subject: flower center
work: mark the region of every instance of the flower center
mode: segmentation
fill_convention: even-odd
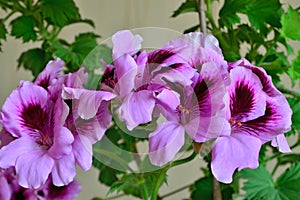
[[[237,125],[238,126],[242,126],[242,122],[239,122],[232,118],[230,118],[229,122],[232,126]]]
[[[186,108],[180,104],[177,106],[177,108],[178,110],[185,114],[188,114],[192,111],[190,109]]]

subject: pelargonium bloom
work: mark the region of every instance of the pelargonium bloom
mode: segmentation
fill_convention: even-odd
[[[68,113],[68,108],[61,98],[54,102],[50,99],[50,96],[44,88],[25,81],[21,86],[12,92],[5,102],[2,108],[2,123],[4,128],[16,139],[0,149],[0,167],[3,168],[15,167],[18,177],[20,185],[24,187],[37,188],[44,184],[51,172],[54,184],[58,186],[66,185],[72,181],[76,173],[74,156],[71,152],[74,138],[71,132],[63,125]]]
[[[132,130],[138,125],[150,122],[152,119],[152,115],[155,105],[157,102],[156,95],[169,88],[164,79],[184,85],[191,84],[191,78],[194,76],[195,70],[190,66],[174,51],[170,48],[163,48],[147,53],[143,51],[138,54],[137,52],[141,46],[137,41],[141,42],[139,35],[134,35],[127,31],[123,31],[116,33],[113,37],[113,51],[114,65],[107,65],[102,79],[101,88],[103,90],[111,91],[117,94],[115,100],[119,105],[118,113],[120,116],[121,120],[125,121],[128,129]],[[131,42],[126,41],[127,48],[123,48],[121,52],[118,51],[118,46],[123,43],[124,38],[131,38]]]
[[[201,71],[194,79],[192,86],[188,86],[181,88],[180,97],[180,101],[176,101],[176,98],[172,97],[172,93],[167,95],[163,94],[158,95],[158,99],[168,103],[168,105],[162,105],[161,110],[168,121],[158,125],[157,130],[149,134],[149,157],[152,164],[159,166],[161,166],[172,160],[178,151],[183,147],[185,138],[185,131],[195,142],[205,142],[209,140],[217,138],[221,133],[223,126],[227,126],[225,119],[225,105],[223,101],[226,95],[226,91],[223,79],[219,73],[218,67],[212,62],[207,63],[203,64]],[[172,110],[170,104],[177,109]]]
[[[271,79],[262,68],[255,67],[244,59],[230,65],[230,72],[231,84],[228,88],[229,97],[228,102],[229,115],[227,116],[228,124],[230,124],[230,128],[224,131],[228,133],[217,138],[212,150],[212,159],[211,166],[213,175],[221,182],[228,183],[232,182],[232,175],[236,169],[251,168],[256,168],[258,164],[259,151],[262,144],[282,135],[290,129],[292,112],[285,98],[273,85]]]

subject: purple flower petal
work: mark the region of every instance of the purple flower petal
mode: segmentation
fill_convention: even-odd
[[[183,146],[184,145],[185,135],[185,131],[184,129],[179,123],[171,121],[169,121],[158,125],[157,130],[149,134],[149,156],[151,163],[157,166],[162,166],[171,161]]]
[[[82,169],[86,171],[90,169],[92,165],[92,145],[88,138],[87,138],[84,136],[76,134],[74,137],[75,139],[73,144],[73,152],[76,162]]]
[[[119,31],[112,36],[113,48],[113,58],[114,60],[125,54],[135,55],[141,48],[141,44],[143,40],[140,35],[134,35],[128,30],[121,30],[123,31]]]
[[[112,116],[109,109],[109,102],[107,101],[102,101],[96,114],[96,116],[88,120],[85,120],[81,118],[78,118],[75,123],[78,134],[86,137],[89,138],[90,143],[93,144],[98,141],[102,138],[105,132],[109,127],[111,120],[112,120]]]
[[[255,119],[263,115],[264,115],[266,106],[266,96],[262,89],[261,83],[258,77],[248,69],[240,67],[236,67],[230,71],[231,80],[231,84],[228,89],[229,94],[230,98],[230,105],[231,115],[232,119],[238,122],[244,122]]]
[[[130,93],[124,100],[121,105],[119,109],[121,119],[125,121],[127,126],[128,130],[132,130],[137,126],[140,124],[149,123],[152,119],[152,113],[154,108],[155,102],[152,91],[142,90],[141,91],[135,92]]]
[[[35,84],[36,84],[42,87],[47,90],[48,88],[48,86],[50,86],[53,80],[53,79],[57,78],[61,71],[62,71],[62,67],[64,66],[64,62],[59,58],[57,58],[57,59],[53,61],[49,61],[44,70],[40,73],[35,82]]]
[[[24,154],[32,152],[40,149],[40,148],[36,142],[29,137],[23,136],[25,137],[23,137],[16,139],[8,144],[7,146],[3,146],[0,150],[0,168],[5,168],[5,169],[10,167],[15,166],[16,161],[18,157],[23,155]]]
[[[45,183],[53,167],[54,161],[44,150],[38,150],[34,151],[28,152],[19,156],[16,162],[16,171],[18,178],[19,183],[22,187],[35,189],[38,188]],[[21,144],[24,145],[26,144]]]
[[[273,138],[290,130],[291,122],[291,116],[292,112],[287,103],[285,99],[281,99],[282,101],[278,101],[278,98],[268,98],[264,115],[255,119],[248,121],[243,123],[239,126],[234,127],[233,132],[242,132],[257,137],[264,143],[272,140]],[[283,106],[285,104],[288,106]]]
[[[79,101],[78,104],[78,113],[81,118],[85,119],[89,119],[95,116],[97,112],[102,101],[108,101],[115,97],[116,97],[116,95],[110,92],[102,91],[94,91],[90,90],[82,89],[71,88],[65,87],[62,95],[64,99],[76,99]]]
[[[82,88],[84,83],[86,83],[88,78],[88,74],[84,72],[84,68],[80,68],[79,70],[73,73],[70,73],[65,75],[61,77],[63,80],[64,84],[66,87],[77,88]]]
[[[51,175],[52,175],[53,184],[56,186],[61,186],[68,185],[74,178],[76,174],[75,159],[73,154],[72,153],[66,156],[65,156],[58,160],[55,160]]]
[[[135,61],[130,55],[126,54],[122,56],[115,60],[114,59],[116,78],[117,76],[118,81],[115,89],[116,89],[121,98],[125,97],[128,94],[134,89],[134,82],[135,78],[137,75],[137,65]]]
[[[74,140],[74,138],[70,130],[65,127],[59,127],[55,129],[53,144],[48,151],[51,156],[56,159],[59,159],[71,153],[72,149],[72,144]]]
[[[240,134],[234,134],[231,136],[219,137],[216,141],[213,147],[212,152],[212,159],[211,166],[212,172],[218,181],[225,183],[231,183],[233,174],[236,169],[240,170],[244,168],[255,168],[259,166],[258,159],[259,153],[261,145],[261,141],[256,137]]]
[[[81,186],[79,182],[80,181],[75,180],[65,186],[60,187],[56,187],[52,185],[51,185],[48,197],[51,200],[72,200],[79,194],[81,190]]]
[[[22,135],[28,135],[32,133],[32,128],[36,128],[42,125],[47,119],[46,112],[46,108],[49,102],[48,100],[49,96],[46,90],[41,87],[28,83],[24,83],[22,87],[15,89],[9,96],[6,100],[2,108],[3,117],[2,121],[4,128],[14,136],[18,137]]]
[[[273,139],[271,143],[272,146],[274,147],[278,147],[280,152],[284,153],[288,153],[292,151],[291,150],[287,141],[284,135],[285,134],[281,134],[277,136],[275,136],[277,137]]]
[[[1,171],[0,174],[0,199],[3,200],[11,200],[12,192],[10,187],[8,183],[6,178],[2,175],[1,176]]]

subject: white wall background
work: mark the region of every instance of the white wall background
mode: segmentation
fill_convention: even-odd
[[[75,0],[81,14],[85,18],[89,18],[93,19],[97,28],[93,30],[86,25],[76,25],[68,27],[62,32],[61,36],[72,40],[76,33],[87,31],[94,31],[102,36],[102,40],[107,38],[117,31],[123,29],[131,29],[145,27],[159,27],[166,28],[181,32],[187,28],[198,23],[198,17],[196,13],[188,13],[176,18],[170,18],[174,10],[184,1],[182,0],[96,0]],[[9,37],[2,47],[3,51],[0,55],[0,105],[2,105],[5,99],[18,84],[20,80],[32,80],[30,72],[22,70],[17,70],[17,59],[23,51],[32,47],[32,44],[22,44],[20,40],[16,40]],[[162,188],[160,193],[165,194],[187,184],[191,183],[200,177],[200,167],[204,163],[200,159],[196,159],[192,162],[169,171],[169,185]],[[98,173],[95,169],[84,173],[78,169],[78,177],[83,186],[83,190],[77,199],[81,200],[90,199],[95,196],[99,196],[104,197],[108,189],[102,186],[97,181]],[[186,189],[185,191],[167,199],[181,199],[189,197]],[[286,0],[286,2],[296,7],[300,6],[300,0]],[[217,3],[213,9],[217,9]],[[0,16],[4,13],[0,10]],[[132,196],[126,199],[133,199]]]

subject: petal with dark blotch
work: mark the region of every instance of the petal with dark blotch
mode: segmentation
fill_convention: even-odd
[[[31,134],[33,129],[38,129],[45,125],[48,115],[46,109],[49,97],[47,91],[41,87],[31,84],[23,84],[23,86],[14,90],[9,96],[6,100],[2,108],[2,121],[3,127],[15,137],[19,137],[22,135],[27,135]]]
[[[286,99],[282,98],[280,102],[278,98],[268,98],[267,100],[265,112],[263,116],[257,118],[243,123],[239,126],[234,126],[233,131],[243,132],[254,136],[259,138],[263,143],[270,141],[277,136],[286,132],[290,130],[291,124],[291,119],[292,111],[287,103]]]
[[[261,82],[263,87],[263,91],[269,96],[271,97],[282,96],[282,94],[273,84],[271,76],[267,75],[266,71],[262,68],[261,67],[257,67],[251,64],[247,59],[244,58],[235,62],[229,63],[229,68],[232,69],[238,67],[244,67],[250,69],[253,73],[257,75]]]
[[[70,153],[70,154],[63,157],[61,159],[55,160],[51,175],[52,175],[53,184],[56,186],[61,186],[68,185],[74,178],[76,174],[75,159],[73,153]]]
[[[278,147],[279,151],[283,153],[287,153],[292,151],[291,150],[287,141],[284,135],[285,134],[281,134],[277,136],[275,136],[277,137],[273,139],[271,143],[272,146],[274,147]]]
[[[54,159],[53,159],[48,155],[46,151],[39,149],[41,150],[37,150],[25,153],[18,157],[15,168],[16,168],[16,172],[18,177],[19,185],[26,188],[31,188],[35,189],[38,188],[43,185],[46,181],[53,167],[54,163]]]
[[[124,100],[121,105],[119,109],[121,119],[125,121],[127,126],[128,130],[133,130],[136,126],[150,122],[152,119],[152,114],[154,107],[155,103],[155,99],[152,91],[142,90],[141,91],[135,92],[130,93]]]
[[[166,164],[175,158],[175,156],[183,146],[184,145],[185,135],[185,131],[184,129],[179,123],[171,121],[169,121],[158,125],[157,130],[149,134],[149,157],[152,164],[158,166],[162,166]]]
[[[141,48],[141,44],[143,40],[141,36],[137,34],[135,35],[134,35],[128,30],[117,31],[112,37],[113,47],[113,58],[114,60],[119,58],[119,57],[125,55],[123,54],[128,54],[133,55],[137,53]]]
[[[215,115],[220,109],[224,108],[225,104],[224,99],[227,92],[226,90],[226,86],[224,84],[222,76],[219,71],[218,67],[215,63],[211,62],[203,64],[203,65],[199,75],[198,78],[194,84],[194,94],[195,98],[197,98],[198,104],[200,111],[200,116],[207,117]]]
[[[40,73],[35,82],[35,84],[36,84],[42,87],[47,90],[48,86],[50,86],[52,82],[53,79],[57,78],[61,71],[62,71],[62,67],[64,66],[64,61],[63,61],[59,58],[55,59],[57,60],[53,60],[49,61],[44,70]]]
[[[18,158],[24,154],[32,152],[40,149],[39,145],[31,138],[27,136],[25,136],[14,140],[15,141],[10,142],[7,146],[3,146],[0,150],[0,168],[4,168],[5,169],[10,167],[15,166],[16,161]]]
[[[212,172],[215,178],[219,181],[225,183],[231,183],[233,174],[236,169],[240,170],[244,168],[250,168],[252,169],[258,167],[259,163],[258,164],[258,159],[260,148],[262,144],[258,138],[251,136],[240,134],[234,134],[230,136],[221,137],[217,138],[212,150],[212,159],[211,166]]]
[[[258,77],[248,69],[242,67],[238,67],[231,70],[230,73],[231,80],[231,84],[228,89],[230,101],[230,105],[231,117],[234,120],[238,122],[244,122],[255,119],[259,117],[264,115],[266,106],[266,96],[262,89],[261,83]]]

